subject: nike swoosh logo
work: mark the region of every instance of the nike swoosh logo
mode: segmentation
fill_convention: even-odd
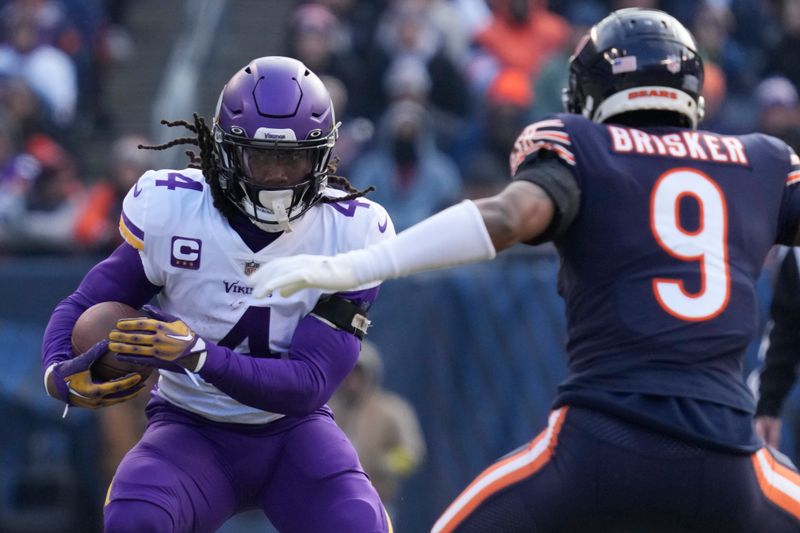
[[[173,335],[167,334],[166,336],[176,340],[182,341],[186,341],[187,342],[193,340],[193,336],[188,334],[186,335]]]
[[[384,233],[386,230],[388,226],[388,216],[386,216],[382,224],[380,223],[378,224],[378,228],[380,233]]]
[[[133,190],[133,195],[134,197],[138,197],[141,193],[142,191],[139,187],[139,182],[135,183]]]

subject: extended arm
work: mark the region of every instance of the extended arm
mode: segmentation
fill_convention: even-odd
[[[304,288],[315,287],[333,291],[349,289],[375,281],[400,277],[420,272],[445,268],[494,258],[497,250],[502,250],[519,242],[533,240],[549,227],[554,211],[553,202],[545,191],[536,184],[519,181],[511,184],[498,195],[473,202],[466,201],[444,210],[402,232],[392,239],[388,239],[376,245],[331,257],[303,255],[280,259],[263,266],[250,277],[249,281],[257,297],[262,297],[279,288],[285,296]]]
[[[521,242],[530,241],[543,234],[550,224],[554,215],[554,205],[547,193],[538,185],[525,181],[515,181],[498,194],[494,196],[478,200],[474,203],[478,208],[483,222],[496,251],[501,251]]]
[[[285,296],[305,288],[313,287],[334,291],[347,289],[375,281],[401,277],[420,272],[445,268],[493,258],[497,252],[520,242],[535,244],[563,236],[578,213],[580,191],[570,170],[553,158],[544,156],[536,158],[518,169],[513,182],[497,195],[472,202],[466,201],[444,210],[400,233],[394,238],[366,248],[331,257],[303,255],[275,260],[256,271],[249,279],[257,297],[263,297],[278,288]]]

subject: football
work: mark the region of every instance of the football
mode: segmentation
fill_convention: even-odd
[[[86,310],[79,318],[73,327],[71,340],[73,353],[78,354],[84,353],[95,344],[106,338],[109,332],[115,328],[117,320],[124,318],[132,318],[142,316],[144,314],[135,308],[119,302],[109,301],[99,303]],[[118,378],[134,372],[139,373],[142,377],[142,381],[146,380],[153,370],[151,367],[118,360],[113,352],[108,352],[92,364],[91,371],[92,378],[98,382],[103,382]]]

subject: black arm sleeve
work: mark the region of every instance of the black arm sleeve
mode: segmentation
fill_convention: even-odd
[[[782,262],[774,290],[770,313],[773,325],[769,335],[769,342],[763,367],[760,374],[759,399],[757,406],[757,415],[779,416],[785,399],[796,380],[797,374],[797,366],[800,360],[800,276],[794,251],[790,250]]]
[[[517,171],[514,177],[515,180],[525,180],[540,186],[548,195],[555,205],[555,214],[548,228],[539,236],[525,244],[536,245],[552,240],[556,240],[566,232],[577,215],[580,204],[580,189],[571,171],[566,164],[561,162],[556,155],[551,152],[542,150],[535,159],[524,163]]]

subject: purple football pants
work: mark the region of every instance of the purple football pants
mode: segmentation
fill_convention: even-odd
[[[214,531],[233,515],[248,508],[261,508],[276,528],[283,532],[388,532],[390,526],[377,493],[365,474],[349,441],[327,413],[320,411],[300,419],[284,419],[264,427],[214,423],[162,403],[154,408],[144,436],[122,461],[111,484],[104,512],[105,532],[199,532]]]

